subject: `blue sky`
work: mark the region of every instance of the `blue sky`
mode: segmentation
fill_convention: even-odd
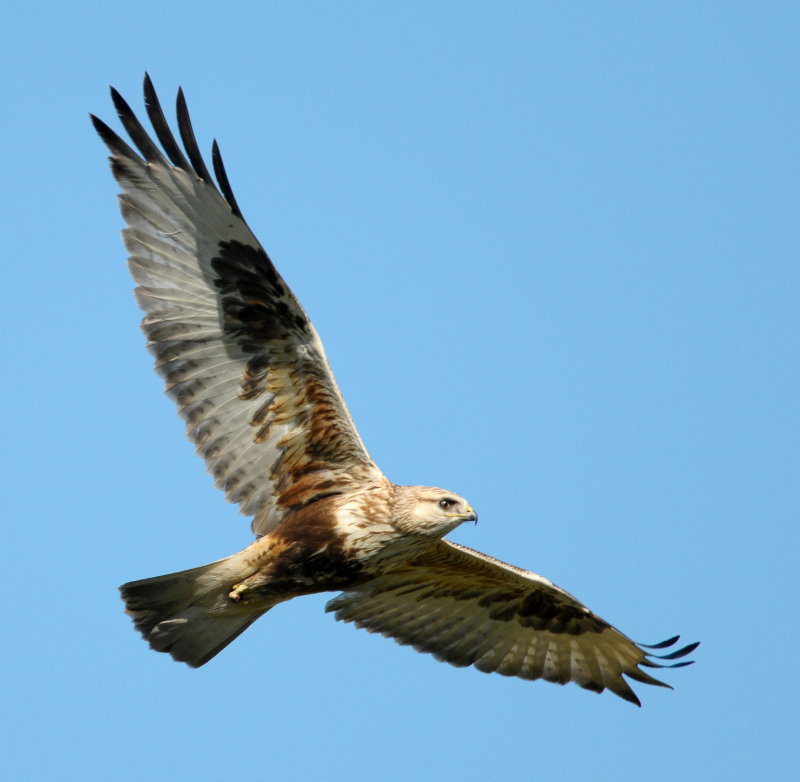
[[[790,2],[432,3],[142,3],[30,3],[5,10],[3,80],[5,447],[3,507],[6,597],[0,768],[9,779],[548,779],[795,779],[797,774],[798,406],[798,6]],[[147,649],[122,612],[116,585],[224,557],[250,543],[248,523],[214,491],[150,365],[124,260],[114,186],[87,112],[115,122],[106,86],[113,83],[139,111],[144,69],[149,70],[166,106],[183,85],[202,148],[218,138],[242,211],[315,322],[361,435],[381,468],[396,482],[441,484],[468,497],[482,518],[452,538],[550,577],[636,640],[654,642],[677,632],[702,643],[694,666],[665,675],[676,691],[639,686],[641,711],[612,696],[458,670],[324,616],[325,595],[277,607],[203,670],[193,671]]]

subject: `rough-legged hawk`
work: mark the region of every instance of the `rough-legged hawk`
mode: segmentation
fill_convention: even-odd
[[[152,647],[192,666],[202,666],[274,605],[300,595],[336,590],[342,592],[326,606],[337,618],[393,638],[454,665],[525,678],[576,684],[598,692],[607,688],[624,699],[640,703],[622,675],[647,684],[663,684],[641,669],[665,667],[651,652],[673,646],[677,637],[644,650],[547,579],[443,539],[455,527],[478,516],[463,497],[439,488],[394,485],[373,463],[357,432],[327,362],[322,344],[308,317],[245,222],[234,197],[215,141],[212,151],[214,179],[199,153],[182,92],[176,98],[180,143],[171,132],[149,77],[144,78],[145,106],[160,148],[114,89],[112,101],[136,151],[95,116],[92,123],[111,152],[111,169],[121,188],[120,204],[127,226],[123,233],[139,303],[145,314],[142,325],[157,368],[217,486],[252,519],[256,541],[237,554],[203,567],[125,584],[121,589],[128,613]],[[683,657],[697,646],[693,644],[658,657],[667,661]]]

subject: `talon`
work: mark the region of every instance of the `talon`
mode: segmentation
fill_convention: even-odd
[[[242,601],[244,593],[248,590],[247,584],[240,583],[235,585],[227,597],[234,602],[238,602]]]

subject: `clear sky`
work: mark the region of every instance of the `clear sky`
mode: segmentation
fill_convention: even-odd
[[[785,780],[798,778],[798,388],[798,144],[798,4],[791,2],[159,2],[89,2],[13,4],[4,10],[2,64],[4,459],[4,575],[0,777],[17,780],[367,780]],[[243,213],[315,322],[359,430],[377,463],[394,482],[442,485],[468,497],[482,521],[456,531],[453,539],[548,576],[638,641],[655,642],[676,633],[701,642],[694,666],[664,674],[676,691],[637,686],[642,710],[609,695],[456,669],[325,616],[323,595],[277,607],[205,668],[195,671],[148,650],[122,611],[117,584],[221,559],[251,542],[247,521],[212,487],[152,369],[138,325],[106,152],[87,120],[90,110],[118,128],[106,87],[113,83],[139,111],[144,70],[148,69],[167,107],[182,84],[203,150],[217,137]]]

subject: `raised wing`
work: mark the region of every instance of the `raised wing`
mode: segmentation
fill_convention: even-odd
[[[145,314],[142,324],[158,370],[217,486],[246,514],[254,516],[252,528],[260,536],[277,526],[287,511],[382,477],[361,441],[334,380],[315,329],[243,219],[228,182],[216,142],[211,153],[219,191],[198,150],[183,94],[178,91],[177,110],[182,149],[170,130],[149,77],[144,78],[145,107],[163,153],[116,90],[110,91],[119,117],[139,154],[94,115],[92,123],[110,150],[112,171],[121,187],[120,206],[127,225],[123,232],[138,301]]]
[[[679,667],[691,663],[681,662],[669,665],[653,662],[650,654],[593,613],[571,595],[535,573],[525,571],[449,541],[441,541],[414,560],[335,597],[325,608],[337,618],[373,632],[378,632],[456,666],[473,665],[481,671],[561,683],[574,682],[587,689],[601,692],[606,688],[637,706],[641,703],[622,675],[650,684],[668,687],[639,668]],[[693,644],[658,658],[672,661],[688,654],[699,644]],[[648,649],[663,649],[675,644],[676,637]]]

